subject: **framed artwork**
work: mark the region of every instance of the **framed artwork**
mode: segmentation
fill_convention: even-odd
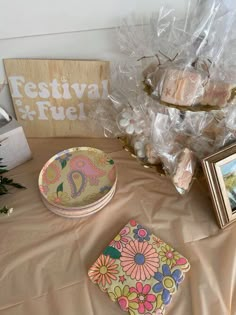
[[[236,220],[236,144],[233,144],[212,155],[209,156],[202,160],[202,164],[203,168],[210,190],[211,195],[219,224],[221,228],[224,228]]]

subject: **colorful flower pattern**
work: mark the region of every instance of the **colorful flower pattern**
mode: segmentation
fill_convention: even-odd
[[[104,166],[109,163],[109,159],[110,160],[107,155],[99,155],[101,156],[97,156],[96,159],[96,164],[100,166]]]
[[[180,269],[176,269],[172,272],[171,273],[170,267],[166,264],[165,263],[162,267],[162,273],[160,272],[155,273],[154,278],[158,281],[153,287],[153,291],[156,293],[162,292],[162,299],[164,304],[166,305],[170,303],[172,296],[172,294],[176,292],[179,284],[180,283],[182,282],[184,277],[182,272]]]
[[[135,299],[137,298],[137,293],[130,291],[130,289],[128,285],[125,285],[122,289],[119,285],[114,288],[114,292],[108,292],[108,293],[110,297],[113,301],[117,301],[123,311],[136,310],[140,307],[139,306]]]
[[[139,242],[136,240],[132,240],[122,250],[120,259],[123,270],[126,274],[132,278],[130,279],[143,280],[149,279],[154,275],[157,270],[159,266],[159,260],[158,255],[155,249],[152,245],[147,242]]]
[[[176,263],[180,257],[178,253],[170,246],[168,244],[164,244],[166,245],[161,246],[161,251],[159,253],[162,262],[170,266],[171,267],[176,264]]]
[[[87,206],[92,203],[100,201],[112,189],[115,189],[116,173],[115,163],[113,159],[99,150],[85,147],[79,147],[61,151],[49,160],[45,164],[40,174],[39,181],[39,189],[44,198],[49,201],[57,199],[57,204],[62,204],[67,207],[76,207]],[[65,198],[63,193],[62,199],[68,203],[63,202],[57,195],[59,191],[68,193],[69,199]],[[98,166],[96,161],[100,159],[102,161],[106,161],[103,166]],[[50,194],[50,200],[47,199]]]
[[[112,301],[116,301],[122,310],[128,311],[130,315],[164,315],[166,306],[170,303],[173,295],[177,291],[179,284],[184,280],[184,273],[188,271],[190,266],[186,258],[181,255],[163,241],[148,232],[148,230],[134,220],[131,220],[118,234],[110,243],[88,272],[89,277],[94,283],[98,284],[100,288],[108,293]]]
[[[68,162],[70,159],[72,155],[72,154],[68,152],[66,154],[66,151],[64,155],[59,154],[56,159],[57,160],[61,163],[65,162],[64,161]]]
[[[156,296],[153,294],[149,293],[151,289],[151,286],[148,284],[143,285],[141,282],[137,282],[136,284],[136,288],[132,287],[130,288],[130,292],[138,294],[134,301],[138,303],[138,311],[140,314],[144,314],[146,310],[149,311],[150,311],[154,308],[153,304],[156,300]]]
[[[54,203],[59,204],[67,204],[67,203],[70,199],[69,195],[66,192],[60,191],[56,193],[52,193],[48,195],[48,200]]]
[[[106,256],[102,254],[93,266],[90,268],[89,273],[90,278],[96,283],[101,284],[104,288],[107,284],[111,285],[112,281],[112,280],[116,280],[117,278],[116,274],[118,274],[118,269],[117,271],[118,264],[115,263],[115,259],[113,259],[108,256]]]
[[[136,229],[132,230],[134,231],[134,238],[138,240],[139,242],[143,242],[144,240],[149,241],[150,239],[150,235],[149,231],[139,224],[138,224]]]
[[[154,236],[153,239],[153,240],[152,244],[157,246],[158,247],[159,247],[165,243],[161,240],[161,239]]]
[[[131,239],[130,235],[129,237],[128,235],[130,231],[130,228],[127,226],[126,225],[112,241],[111,240],[110,246],[112,246],[119,250],[120,251],[122,251],[123,248]]]

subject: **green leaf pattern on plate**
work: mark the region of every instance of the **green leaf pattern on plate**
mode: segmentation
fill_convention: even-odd
[[[61,165],[62,169],[66,167],[67,163],[67,160],[65,159],[60,161],[61,163]]]
[[[57,188],[57,192],[56,190],[57,194],[61,191],[62,193],[63,191],[63,181]]]

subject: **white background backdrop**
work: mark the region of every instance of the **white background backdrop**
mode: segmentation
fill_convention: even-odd
[[[0,84],[6,79],[2,60],[5,58],[28,58],[97,59],[115,60],[119,55],[119,48],[116,42],[116,37],[115,28],[120,25],[122,19],[128,15],[134,13],[140,16],[147,16],[152,12],[157,11],[160,6],[164,4],[173,7],[180,15],[185,13],[187,4],[187,0],[102,0],[65,0],[0,0]],[[14,114],[8,88],[7,86],[0,95],[0,103],[10,114]]]

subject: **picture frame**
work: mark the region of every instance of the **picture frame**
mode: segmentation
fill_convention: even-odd
[[[202,160],[202,167],[208,184],[216,215],[219,225],[222,229],[226,227],[230,224],[236,221],[236,144],[234,144],[224,148],[216,153],[213,154],[207,157]]]

